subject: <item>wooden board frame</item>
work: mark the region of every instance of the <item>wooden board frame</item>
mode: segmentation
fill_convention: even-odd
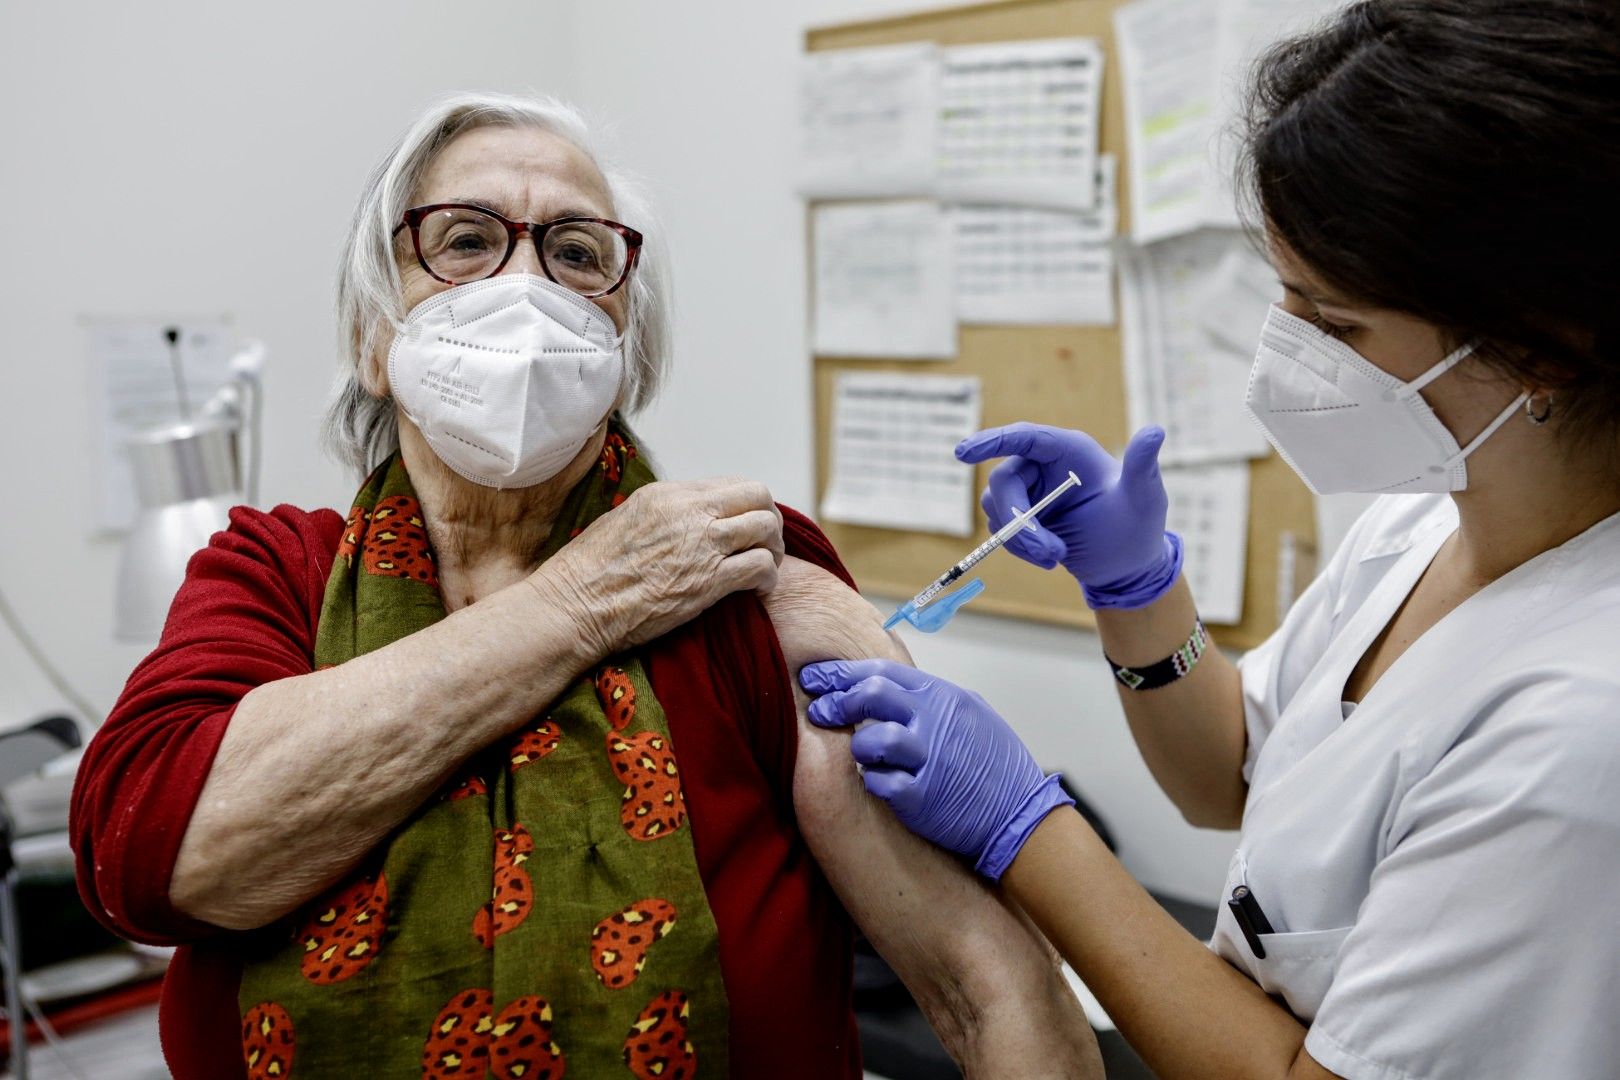
[[[1122,448],[1128,437],[1121,336],[1118,327],[960,327],[958,359],[947,361],[904,361],[814,357],[816,492],[823,497],[829,477],[831,416],[835,376],[842,370],[977,375],[983,383],[983,422],[986,427],[1024,420],[1084,429],[1109,448]],[[931,41],[946,46],[1081,35],[1100,39],[1106,52],[1099,148],[1119,158],[1119,229],[1129,236],[1130,214],[1122,83],[1112,24],[1113,13],[1125,0],[1002,0],[814,29],[806,33],[807,51]],[[1251,463],[1250,507],[1243,621],[1209,628],[1220,645],[1243,650],[1264,641],[1279,622],[1279,590],[1294,592],[1295,584],[1281,585],[1278,567],[1284,532],[1292,535],[1298,571],[1314,568],[1315,528],[1312,495],[1276,454]],[[894,598],[909,596],[987,535],[982,516],[976,513],[977,530],[973,539],[826,522],[820,523],[863,589]],[[976,569],[988,588],[970,610],[1090,629],[1096,624],[1073,581],[1060,571],[1042,571],[1005,554],[993,556]],[[978,467],[976,483],[982,489],[990,468]]]

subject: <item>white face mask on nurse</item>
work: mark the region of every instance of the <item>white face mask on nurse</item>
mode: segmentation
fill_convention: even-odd
[[[1529,398],[1529,393],[1478,362],[1474,342],[1447,349],[1434,326],[1404,313],[1355,306],[1310,280],[1281,243],[1274,245],[1274,260],[1287,296],[1267,314],[1247,393],[1248,410],[1277,450],[1316,494],[1454,492],[1468,488],[1467,459],[1498,431]],[[1469,374],[1434,385],[1460,364]]]

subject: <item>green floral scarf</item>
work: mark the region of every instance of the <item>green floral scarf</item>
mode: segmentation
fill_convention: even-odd
[[[374,1077],[485,1078],[633,1077],[676,1080],[727,1075],[728,1008],[719,968],[717,928],[700,879],[669,729],[640,661],[630,653],[615,658],[578,682],[508,740],[489,746],[411,816],[347,879],[286,922],[255,935],[245,963],[239,999],[246,1070],[252,1080]],[[375,472],[356,496],[326,589],[315,649],[317,668],[340,664],[423,629],[445,616],[421,510],[398,454]],[[571,492],[542,553],[546,558],[654,476],[617,428],[592,472]]]

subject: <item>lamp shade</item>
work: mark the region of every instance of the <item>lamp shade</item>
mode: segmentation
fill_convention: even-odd
[[[156,641],[191,556],[208,543],[210,536],[228,526],[228,510],[241,501],[238,480],[238,423],[225,417],[183,422],[142,432],[129,441],[128,450],[140,510],[124,545],[118,577],[114,629],[115,636],[124,641],[149,642]]]

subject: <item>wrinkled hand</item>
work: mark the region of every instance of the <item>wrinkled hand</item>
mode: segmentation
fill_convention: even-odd
[[[685,482],[656,482],[638,489],[621,505],[598,519],[535,572],[530,580],[560,601],[578,625],[589,650],[598,658],[650,641],[687,622],[729,594],[747,589],[767,593],[775,586],[784,551],[781,516],[765,485],[735,477]]]
[[[962,462],[977,463],[997,457],[1008,457],[992,471],[981,502],[993,532],[1063,482],[1072,470],[1082,482],[1043,512],[1034,531],[1024,530],[1006,544],[1007,550],[1046,570],[1061,563],[1082,584],[1091,607],[1134,608],[1145,606],[1169,590],[1179,573],[1182,555],[1180,538],[1165,531],[1168,500],[1156,460],[1165,435],[1162,429],[1148,426],[1135,434],[1119,462],[1084,432],[1019,422],[971,435],[955,451]]]
[[[867,791],[887,802],[903,825],[924,838],[974,860],[978,872],[997,881],[1035,828],[1054,807],[1074,804],[1052,777],[1046,778],[1015,733],[981,696],[915,669],[886,660],[829,661],[805,666],[799,677],[805,691],[820,695],[808,708],[809,721],[821,727],[840,727],[875,720],[854,733],[851,750],[863,767]]]

